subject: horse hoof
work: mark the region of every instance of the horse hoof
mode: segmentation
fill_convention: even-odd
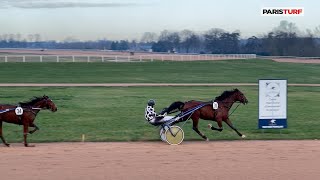
[[[208,128],[210,128],[211,130],[212,124],[208,124]]]
[[[35,145],[33,145],[25,144],[25,147],[35,147]]]
[[[5,145],[8,147],[10,147],[10,144],[6,143]]]
[[[207,143],[209,140],[209,138],[206,138]]]
[[[246,138],[246,136],[244,135],[240,136],[243,138]]]

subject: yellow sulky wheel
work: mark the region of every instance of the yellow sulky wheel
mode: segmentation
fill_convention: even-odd
[[[183,141],[184,137],[184,131],[178,126],[170,126],[170,130],[169,128],[165,130],[165,138],[168,144],[173,145],[178,145]],[[170,131],[171,129],[171,133]]]

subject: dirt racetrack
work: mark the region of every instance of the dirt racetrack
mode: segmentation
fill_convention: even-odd
[[[92,180],[124,180],[181,179],[185,180],[190,179],[214,179],[229,180],[233,179],[242,180],[260,180],[264,179],[281,180],[312,180],[319,179],[320,175],[320,141],[314,140],[305,140],[303,141],[214,141],[206,142],[202,141],[196,142],[185,141],[180,145],[176,146],[172,146],[159,142],[119,142],[97,143],[38,143],[34,148],[26,148],[19,144],[13,144],[8,148],[0,145],[0,174],[1,180]]]

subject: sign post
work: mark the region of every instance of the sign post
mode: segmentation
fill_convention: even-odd
[[[259,129],[278,129],[287,128],[287,80],[277,79],[264,79],[259,81],[259,120],[258,125]]]

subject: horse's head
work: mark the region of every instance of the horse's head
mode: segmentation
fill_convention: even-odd
[[[56,106],[53,102],[48,96],[44,95],[39,102],[39,106],[40,108],[49,109],[53,112],[56,112],[57,111],[57,107]]]
[[[239,102],[245,105],[246,103],[247,105],[248,101],[244,94],[239,90],[238,89],[234,89],[234,100]]]

